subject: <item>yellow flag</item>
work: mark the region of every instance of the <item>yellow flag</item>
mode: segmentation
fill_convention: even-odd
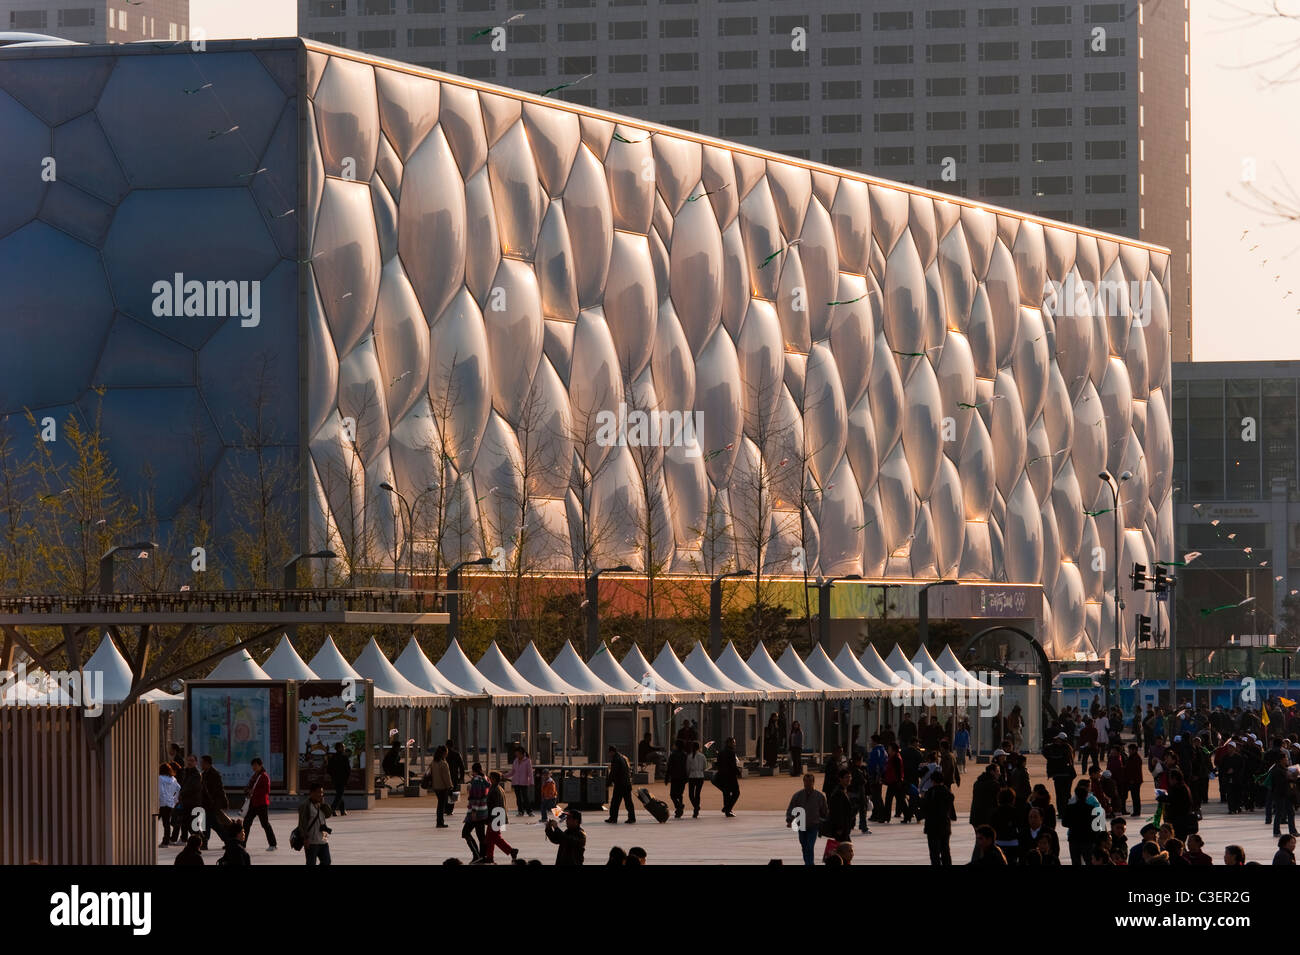
[[[1286,708],[1292,707],[1296,705],[1296,701],[1291,699],[1283,698],[1279,698],[1282,705]]]
[[[1270,725],[1270,720],[1268,711],[1266,706],[1263,706],[1261,714],[1261,723],[1266,727]]]

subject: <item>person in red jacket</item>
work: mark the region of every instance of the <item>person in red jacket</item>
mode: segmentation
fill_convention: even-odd
[[[1128,753],[1124,760],[1122,780],[1123,789],[1121,790],[1118,811],[1122,813],[1126,805],[1129,794],[1131,794],[1133,805],[1132,817],[1140,816],[1142,811],[1140,797],[1143,780],[1143,760],[1135,743],[1129,743],[1128,748]]]
[[[247,787],[247,807],[243,824],[244,832],[251,837],[251,824],[254,819],[259,820],[268,842],[267,851],[275,851],[277,847],[276,837],[269,822],[268,813],[270,802],[270,779],[260,758],[255,758],[250,762],[253,772]]]
[[[887,824],[894,815],[904,815],[909,801],[904,784],[904,767],[899,748],[896,743],[890,743],[883,778],[886,789],[884,815],[884,820]],[[893,810],[897,805],[897,812]]]

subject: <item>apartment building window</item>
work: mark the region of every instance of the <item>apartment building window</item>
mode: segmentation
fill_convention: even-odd
[[[960,63],[966,61],[966,47],[964,43],[946,43],[942,44],[926,44],[926,63]]]
[[[857,13],[843,13],[841,14],[826,14],[821,17],[821,29],[823,33],[861,32],[861,15]]]
[[[978,20],[980,28],[1001,28],[1019,26],[1019,9],[1014,7],[998,7],[996,8],[980,8],[978,15]]]
[[[1115,160],[1126,160],[1127,142],[1123,140],[1103,141],[1092,141],[1085,143],[1085,159],[1090,161]]]
[[[733,51],[719,51],[718,58],[718,69],[723,70],[734,70],[757,69],[758,59],[757,50],[735,50]]]
[[[927,131],[946,131],[965,130],[967,123],[965,111],[937,111],[935,112],[927,112]]]
[[[1075,221],[1073,209],[1056,210],[1044,210],[1038,213],[1045,218],[1061,222],[1072,223]]]
[[[1085,177],[1085,194],[1122,194],[1127,192],[1127,176],[1122,174],[1105,174],[1103,175],[1089,175]]]
[[[980,129],[1008,129],[1019,128],[1019,113],[1017,109],[1001,109],[997,110],[981,110],[978,117]]]
[[[810,150],[806,148],[785,148],[780,150],[783,154],[793,158],[806,160],[810,158]]]
[[[996,42],[980,42],[979,47],[979,61],[984,62],[998,62],[1019,60],[1019,45],[1017,41],[998,41]]]
[[[940,165],[950,159],[959,164],[965,164],[967,155],[967,147],[963,145],[952,144],[948,145],[932,145],[926,147],[926,161],[928,165]]]
[[[724,118],[720,120],[719,133],[724,138],[743,138],[756,137],[758,133],[758,120],[754,117],[744,117],[740,118]]]
[[[535,77],[545,75],[546,71],[546,57],[530,57],[528,58],[513,58],[508,61],[507,77]]]
[[[48,10],[17,10],[10,12],[10,28],[18,30],[38,30],[47,28],[48,16]]]
[[[900,98],[911,98],[914,94],[914,82],[910,79],[873,80],[873,97],[877,99]],[[852,81],[856,86],[860,93],[860,81]],[[838,98],[849,98],[847,97],[834,97]]]
[[[873,48],[873,65],[909,65],[913,63],[913,48],[909,45],[878,45]]]
[[[609,39],[615,41],[630,41],[643,40],[647,38],[648,23],[644,21],[613,21],[608,24],[608,31]]]
[[[695,52],[660,53],[659,68],[661,72],[699,72],[699,55]]]
[[[560,75],[571,76],[585,76],[596,73],[597,67],[597,58],[593,56],[567,56],[558,58]]]
[[[769,61],[771,69],[805,68],[808,64],[808,54],[803,51],[795,51],[784,47],[769,51]]]
[[[700,122],[698,118],[693,118],[684,117],[680,118],[674,118],[667,121],[669,125],[684,130],[696,133],[700,132]],[[663,0],[663,2],[672,2],[670,3],[682,2],[682,0]]]
[[[547,43],[547,29],[545,24],[519,24],[507,27],[508,45],[539,43]]]
[[[1020,181],[1018,176],[1007,176],[1003,177],[984,177],[979,179],[979,195],[986,197],[1005,197],[1018,196],[1020,192]]]
[[[826,100],[857,100],[861,98],[861,80],[836,80],[834,81],[823,81],[821,85],[821,99]]]
[[[612,108],[647,106],[647,90],[643,87],[631,87],[625,88],[615,87],[608,90],[608,105]]]
[[[913,26],[913,14],[909,11],[891,11],[873,13],[873,30],[877,32],[896,30],[911,30]]]
[[[830,114],[822,116],[822,132],[829,135],[840,134],[856,134],[862,132],[862,117],[860,113],[850,114]],[[908,114],[909,121],[912,115]]]
[[[845,168],[860,168],[862,164],[862,149],[857,147],[844,147],[840,148],[829,148],[822,151],[822,162],[829,165]]]
[[[926,83],[926,97],[938,97],[961,96],[966,95],[967,86],[965,77],[944,77],[940,78],[927,78]]]
[[[394,0],[359,0],[360,12],[361,16],[392,16],[395,12],[395,5]]]
[[[58,25],[62,28],[73,28],[92,27],[95,23],[95,8],[75,8],[73,9],[59,9],[58,14]]]
[[[558,27],[558,39],[562,42],[596,42],[596,25],[592,23],[560,23]]]
[[[1124,37],[1108,37],[1102,49],[1098,50],[1090,43],[1085,46],[1085,54],[1089,57],[1124,57],[1126,53],[1126,42]]]
[[[963,179],[957,179],[952,181],[941,179],[928,179],[926,182],[926,188],[935,192],[940,192],[956,196],[965,196],[967,193],[967,180]]]
[[[809,17],[804,15],[769,16],[769,33],[773,35],[780,35],[789,36],[795,28],[807,29],[809,25]]]
[[[1072,93],[1072,74],[1037,74],[1032,77],[1031,88],[1033,94]]]
[[[407,13],[415,15],[442,14],[445,12],[445,5],[444,0],[407,0]]]
[[[1031,8],[1031,25],[1038,26],[1069,25],[1072,21],[1072,11],[1070,6],[1055,5],[1057,6],[1036,6]]]
[[[914,129],[914,114],[910,112],[896,112],[892,113],[876,113],[873,117],[873,132],[878,133],[887,133],[910,132]]]
[[[510,0],[509,7],[511,11],[521,11],[543,9],[544,5],[543,0]]]
[[[561,9],[592,8],[596,6],[596,0],[558,0],[558,7]]]
[[[1004,76],[980,76],[979,81],[979,92],[981,96],[1018,95],[1020,86],[1020,77],[1016,75],[1006,75]]]
[[[645,54],[615,54],[608,56],[607,63],[608,73],[646,73],[647,58]]]
[[[445,72],[447,68],[446,60],[416,60],[415,65],[426,69]]]
[[[334,17],[346,15],[347,9],[347,0],[310,0],[308,11],[308,15],[315,18]],[[110,10],[109,26],[113,25],[112,11]]]
[[[339,46],[347,46],[347,35],[345,31],[339,31],[337,32],[313,32],[308,34],[308,38],[314,41],[330,45]]]
[[[807,115],[797,116],[776,116],[770,117],[770,134],[776,136],[788,136],[792,135],[807,136],[810,131],[810,121]]]
[[[1049,162],[1068,161],[1072,159],[1072,142],[1040,142],[1032,144],[1031,156],[1033,162],[1038,163]]]
[[[979,144],[979,155],[981,163],[1011,163],[1019,161],[1019,144],[1013,143],[1002,143],[998,144]]]
[[[875,166],[909,166],[914,164],[914,148],[910,146],[890,146],[886,147],[876,147],[873,150]]]
[[[1126,125],[1126,106],[1108,106],[1106,107],[1085,107],[1085,126],[1113,126]]]
[[[1125,90],[1127,74],[1120,72],[1090,72],[1085,74],[1085,92],[1116,92]]]
[[[1033,195],[1037,197],[1063,195],[1069,195],[1073,193],[1073,176],[1054,176],[1042,177],[1034,176],[1031,183]]]
[[[395,29],[387,30],[362,30],[357,33],[357,48],[361,50],[394,49],[397,45]]]
[[[769,90],[769,99],[774,102],[797,101],[805,101],[809,99],[809,84],[805,82],[770,83]]]
[[[926,30],[949,29],[964,29],[966,24],[966,9],[946,9],[926,11]]]
[[[1086,225],[1090,228],[1109,230],[1123,229],[1127,227],[1127,209],[1123,208],[1116,209],[1087,209],[1085,215]]]
[[[758,94],[758,84],[724,84],[719,87],[718,97],[720,103],[741,104],[751,104],[757,102]]]
[[[467,78],[488,79],[496,78],[496,59],[492,58],[461,60],[458,67],[459,72]]]
[[[1054,108],[1032,109],[1031,126],[1037,128],[1072,127],[1072,108],[1063,107],[1061,108]]]
[[[697,105],[699,101],[699,92],[698,87],[694,86],[676,85],[678,86],[666,86],[660,89],[660,104],[667,106]]]
[[[468,13],[487,12],[495,9],[495,0],[458,0],[458,8],[461,13]]]
[[[610,0],[610,7],[642,7],[646,6],[646,0]]]
[[[668,19],[660,21],[659,35],[661,39],[690,39],[698,36],[698,19],[692,18],[683,18],[681,19]]]
[[[827,68],[838,67],[852,67],[861,65],[861,49],[857,47],[835,47],[822,49],[822,66]]]
[[[1036,60],[1059,59],[1069,59],[1072,55],[1072,40],[1068,39],[1052,40],[1036,40],[1031,43],[1031,58]]]
[[[718,36],[750,36],[757,35],[758,29],[758,17],[725,17],[718,20],[717,31]]]
[[[441,47],[444,43],[445,35],[444,28],[438,27],[430,28],[407,28],[407,48]]]
[[[1089,4],[1084,6],[1084,20],[1085,24],[1121,23],[1124,18],[1124,3],[1107,3],[1105,4]]]

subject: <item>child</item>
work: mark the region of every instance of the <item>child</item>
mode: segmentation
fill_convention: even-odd
[[[543,819],[547,818],[558,803],[558,796],[556,783],[553,779],[549,770],[544,770],[540,790],[540,805]]]

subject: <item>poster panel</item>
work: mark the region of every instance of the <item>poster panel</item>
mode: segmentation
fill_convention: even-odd
[[[227,788],[241,788],[251,775],[250,761],[255,757],[262,759],[273,788],[283,788],[285,784],[286,750],[286,688],[284,684],[236,686],[192,685],[189,690],[191,739],[189,751],[197,756],[210,755]]]
[[[364,791],[368,789],[366,753],[366,732],[368,683],[351,681],[303,681],[298,684],[297,718],[299,742],[297,755],[300,790],[306,792],[314,783],[320,783],[330,792],[335,788],[327,772],[327,761],[338,742],[343,744],[351,769],[347,789],[353,791]]]

